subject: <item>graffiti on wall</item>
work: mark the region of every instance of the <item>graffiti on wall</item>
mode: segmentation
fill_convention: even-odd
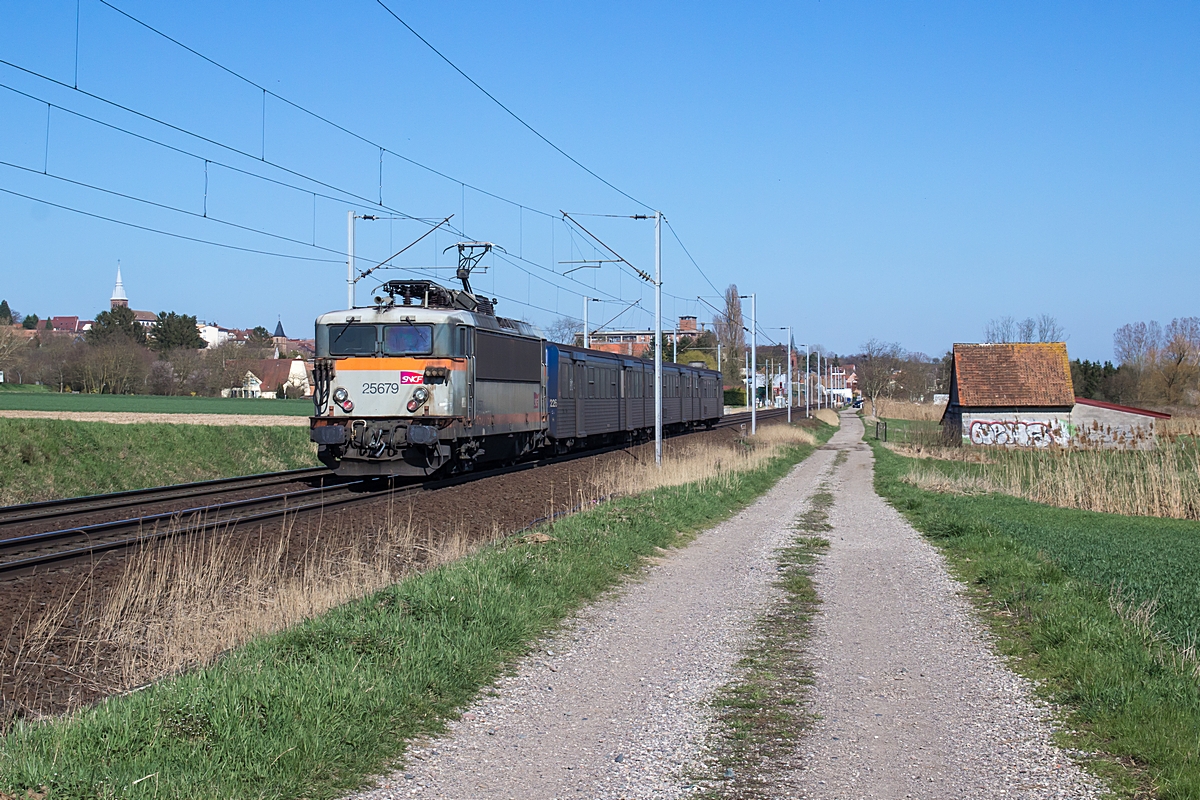
[[[1059,426],[1045,421],[1019,421],[1015,420],[999,421],[973,420],[969,426],[968,434],[971,444],[1030,447],[1048,447],[1054,444],[1065,446],[1069,441],[1067,433]]]

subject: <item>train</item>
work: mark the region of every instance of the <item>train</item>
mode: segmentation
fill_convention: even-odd
[[[645,441],[654,433],[654,363],[646,359],[551,342],[534,325],[495,314],[496,300],[475,294],[469,283],[470,268],[458,268],[462,289],[451,289],[429,280],[393,280],[382,284],[371,306],[325,313],[316,319],[316,356],[313,372],[314,415],[310,418],[310,434],[322,463],[339,475],[369,477],[421,477],[468,471],[482,465],[498,466],[541,455]],[[720,373],[700,365],[662,364],[664,434],[712,427],[723,415],[723,389]]]

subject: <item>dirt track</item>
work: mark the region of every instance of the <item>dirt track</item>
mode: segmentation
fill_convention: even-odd
[[[404,767],[356,800],[391,800],[402,797],[449,798],[675,798],[693,795],[711,715],[707,710],[715,688],[734,677],[739,650],[746,646],[752,621],[774,594],[775,549],[791,540],[793,519],[826,475],[834,495],[830,548],[814,578],[822,601],[810,650],[799,658],[815,667],[815,686],[806,701],[815,717],[786,764],[743,764],[737,770],[756,770],[770,784],[772,798],[1098,798],[1100,788],[1053,742],[1049,714],[1034,702],[1028,683],[1005,668],[936,550],[874,492],[872,452],[860,441],[863,429],[857,415],[843,414],[841,431],[758,502],[648,570],[644,580],[580,613],[563,635],[546,642],[439,738],[413,748]],[[737,771],[730,769],[728,788],[738,798]],[[836,464],[834,449],[849,451],[846,464]]]

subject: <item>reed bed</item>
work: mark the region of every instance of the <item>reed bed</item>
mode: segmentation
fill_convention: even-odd
[[[1159,437],[1175,441],[1181,437],[1187,437],[1200,440],[1200,417],[1174,415],[1170,419],[1157,421],[1157,430]]]
[[[279,631],[393,584],[409,574],[458,559],[474,547],[510,532],[494,529],[490,536],[469,535],[466,522],[450,523],[438,531],[411,519],[406,507],[392,509],[378,531],[329,531],[313,536],[299,558],[287,551],[291,521],[279,537],[246,536],[244,531],[203,539],[181,536],[156,542],[129,559],[122,579],[102,601],[66,595],[13,628],[20,660],[35,660],[51,648],[61,654],[69,651],[64,667],[93,677],[109,692],[125,691],[212,662],[224,653],[259,636]],[[696,492],[718,491],[731,485],[736,474],[761,468],[793,446],[816,444],[817,438],[808,430],[775,423],[761,427],[756,436],[736,441],[681,441],[668,443],[661,468],[655,465],[651,447],[640,447],[624,459],[612,459],[569,490],[574,512],[611,498],[636,494],[663,487],[694,484]],[[68,614],[86,614],[81,633],[64,648],[61,627]],[[555,518],[555,499],[549,496],[546,520]],[[85,580],[79,592],[90,591]]]
[[[1102,450],[996,451],[984,465],[946,468],[933,459],[922,459],[901,479],[915,486],[933,491],[967,494],[998,492],[1053,506],[1133,516],[1150,516],[1193,520],[1200,519],[1200,451],[1194,441],[1165,442],[1153,450],[1106,451]]]
[[[882,419],[914,420],[923,421],[936,421],[940,420],[947,404],[919,403],[886,398],[881,398],[876,402],[877,416]]]

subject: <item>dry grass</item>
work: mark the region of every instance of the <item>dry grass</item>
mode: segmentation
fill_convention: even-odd
[[[946,407],[944,403],[935,404],[929,403],[915,403],[907,401],[884,398],[880,398],[877,402],[877,416],[886,419],[914,420],[925,421],[939,421]]]
[[[89,616],[63,665],[81,674],[98,675],[104,670],[99,661],[118,665],[101,677],[107,691],[125,691],[211,661],[255,637],[276,632],[390,585],[410,573],[459,558],[470,550],[464,525],[436,531],[409,518],[407,510],[389,514],[378,531],[351,534],[334,530],[310,539],[314,543],[299,558],[287,551],[289,520],[281,537],[256,537],[234,532],[204,540],[184,536],[160,541],[130,559],[122,580],[104,601],[76,603],[78,597],[63,597],[24,625],[18,625],[20,660],[35,661],[53,645],[60,653],[63,621],[82,607]],[[816,437],[805,429],[776,424],[762,426],[756,436],[738,441],[678,441],[665,450],[662,468],[655,468],[652,449],[646,448],[632,461],[612,460],[571,491],[576,511],[612,497],[640,493],[662,487],[695,484],[699,492],[727,487],[735,474],[759,468],[791,446],[816,443]],[[492,540],[506,532],[494,530]]]
[[[1155,450],[1089,451],[1071,449],[1043,451],[999,451],[992,453],[988,463],[976,470],[940,470],[927,462],[915,464],[902,479],[907,483],[933,491],[967,494],[998,492],[1053,506],[1135,516],[1153,516],[1182,519],[1200,519],[1200,453],[1194,443],[1164,444]]]
[[[583,499],[593,502],[609,497],[639,493],[662,487],[694,483],[701,492],[727,485],[733,475],[762,467],[787,447],[816,444],[816,437],[807,430],[782,424],[760,426],[756,435],[739,442],[727,443],[683,441],[665,453],[662,466],[658,469],[651,458],[618,467],[612,465],[594,475],[590,488],[591,495]]]
[[[886,442],[884,446],[901,456],[912,458],[931,458],[939,460],[981,464],[992,462],[989,448],[917,444],[902,442]]]
[[[837,412],[831,409],[825,408],[821,408],[812,412],[814,417],[824,423],[837,428],[840,424],[840,419]]]
[[[1155,421],[1159,437],[1172,441],[1182,437],[1200,438],[1200,417],[1174,415],[1171,419]]]

